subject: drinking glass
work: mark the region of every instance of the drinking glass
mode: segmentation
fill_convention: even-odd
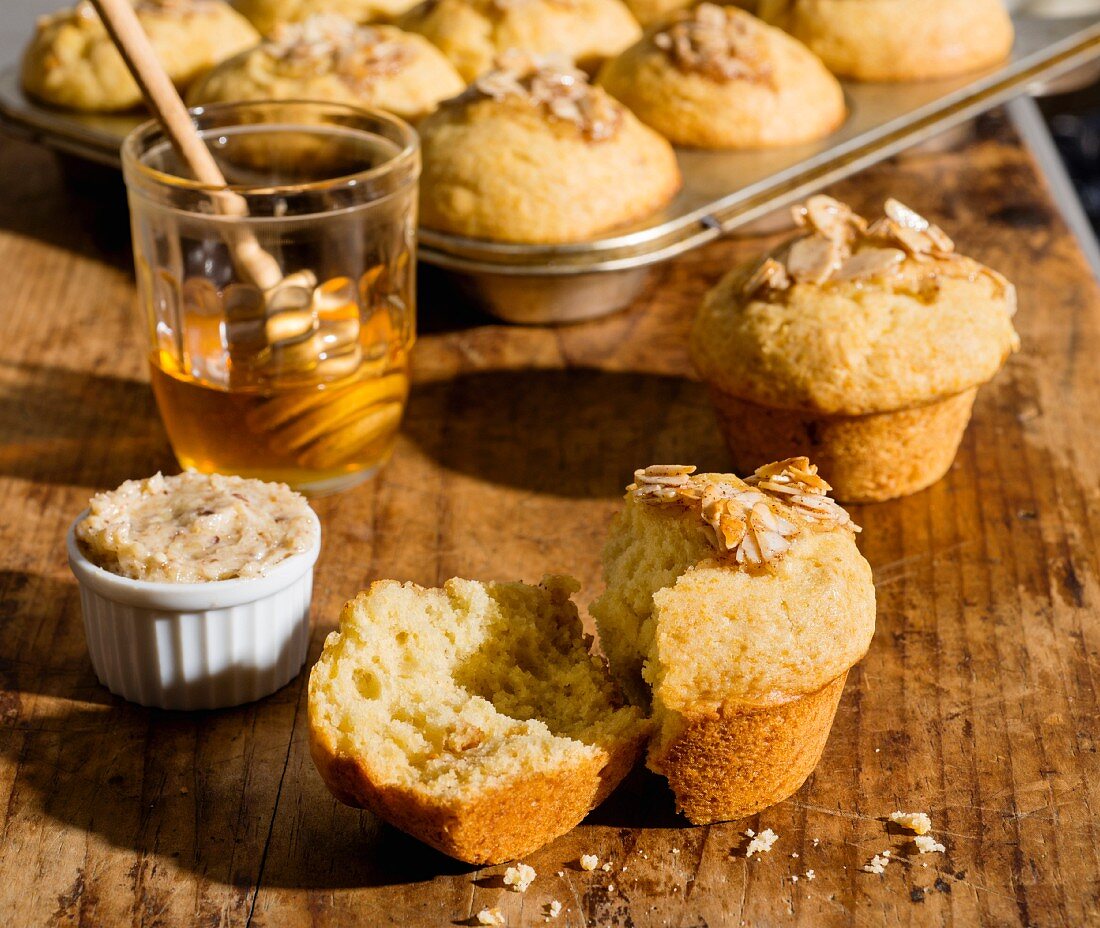
[[[414,130],[395,116],[345,105],[292,101],[221,104],[192,110],[194,121],[227,180],[228,188],[211,187],[192,180],[158,123],[144,123],[123,142],[122,159],[130,206],[136,270],[155,395],[174,452],[182,467],[280,481],[313,495],[337,491],[371,476],[391,454],[408,395],[408,356],[415,338],[415,248],[419,146]],[[259,281],[247,256],[258,251],[270,267],[274,258],[274,280]]]

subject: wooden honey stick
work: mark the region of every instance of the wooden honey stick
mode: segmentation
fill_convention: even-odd
[[[91,0],[153,114],[157,118],[176,151],[200,183],[213,187],[227,187],[226,181],[214,158],[197,131],[180,96],[148,40],[130,0]],[[285,278],[276,258],[263,249],[253,234],[246,228],[233,230],[227,242],[239,271],[264,293],[275,293]],[[226,190],[214,196],[215,207],[224,215],[244,217],[248,215],[247,201],[239,194]]]

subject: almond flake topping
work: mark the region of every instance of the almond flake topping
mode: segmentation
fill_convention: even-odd
[[[626,489],[639,501],[655,505],[676,504],[697,510],[704,525],[705,536],[720,554],[737,564],[757,568],[767,566],[781,558],[791,547],[791,540],[802,531],[859,530],[846,511],[826,495],[830,488],[807,458],[801,457],[775,463],[759,469],[746,480],[723,474],[696,474],[693,465],[654,465],[635,472],[635,482]]]
[[[623,120],[623,108],[600,88],[591,85],[586,74],[561,58],[529,55],[516,51],[508,51],[497,58],[495,69],[480,76],[465,93],[454,99],[467,100],[478,97],[499,100],[510,98],[522,100],[540,109],[551,117],[574,124],[589,141],[601,141],[614,135]]]
[[[414,55],[408,46],[396,41],[384,30],[369,26],[361,26],[349,19],[335,14],[317,14],[300,22],[280,24],[265,49],[284,71],[300,74],[334,73],[347,82],[362,85],[401,71]]]
[[[737,80],[763,81],[771,77],[771,69],[763,49],[761,26],[753,17],[740,10],[705,2],[691,10],[683,11],[668,25],[653,36],[653,43],[682,71],[699,73],[717,82]]]
[[[930,266],[927,272],[921,270],[911,282],[924,297],[934,297],[938,289],[937,275],[948,274],[970,277],[982,275],[995,282],[1012,308],[1015,304],[1015,291],[1011,284],[999,273],[958,255],[952,240],[942,229],[896,199],[889,198],[884,205],[884,215],[870,224],[845,204],[825,195],[816,195],[792,210],[793,216],[802,233],[763,259],[742,286],[742,296],[752,299],[787,290],[796,282],[821,286],[833,282],[848,282],[888,278],[899,280],[913,278],[913,266],[905,267],[908,260]]]

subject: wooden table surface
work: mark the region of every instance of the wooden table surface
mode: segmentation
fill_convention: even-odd
[[[0,560],[0,923],[7,925],[466,925],[481,907],[500,907],[511,926],[542,924],[544,903],[562,901],[561,926],[919,925],[1076,926],[1100,923],[1100,629],[1097,622],[1100,515],[1100,302],[1095,284],[1029,160],[998,116],[953,150],[911,155],[844,184],[838,192],[868,211],[892,193],[943,222],[965,251],[1008,273],[1019,285],[1024,349],[980,398],[956,467],[934,488],[904,501],[857,508],[862,548],[874,567],[880,605],[875,643],[850,678],[823,761],[795,797],[749,820],[702,828],[685,827],[658,778],[640,771],[576,831],[527,859],[540,875],[525,895],[503,889],[501,868],[470,869],[331,799],[312,767],[306,739],[305,675],[260,704],[215,713],[175,714],[129,706],[97,685],[85,648],[77,590],[64,560],[63,534],[91,492],[174,466],[146,379],[117,190],[94,179],[66,185],[53,158],[22,143],[0,140]],[[395,458],[376,481],[317,504],[326,535],[316,586],[311,664],[343,601],[376,577],[435,584],[451,576],[531,580],[556,570],[578,576],[585,605],[601,588],[597,552],[633,467],[670,459],[722,470],[728,462],[684,350],[689,320],[704,290],[761,243],[727,241],[662,267],[633,309],[602,321],[565,329],[503,327],[458,304],[446,287],[425,288],[411,408]],[[920,856],[883,819],[896,808],[929,811],[947,853]],[[772,853],[747,862],[742,831],[750,827],[780,835]],[[869,858],[889,847],[895,855],[883,876],[860,871]],[[612,872],[578,870],[581,852],[613,862]]]

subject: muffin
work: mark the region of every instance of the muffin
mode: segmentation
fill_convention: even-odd
[[[482,583],[453,579],[438,590],[381,580],[344,607],[339,631],[331,634],[310,676],[308,704],[312,755],[322,777],[338,800],[370,811],[446,854],[474,864],[496,863],[526,855],[571,829],[615,787],[636,762],[651,728],[640,710],[625,705],[602,660],[592,655],[570,595],[578,586],[569,578],[549,577],[538,588],[517,583]]]
[[[820,138],[834,131],[844,121],[846,110],[842,88],[817,57],[796,40],[739,9],[706,3],[680,12],[603,67],[598,82],[647,124],[677,145],[718,149],[735,149],[791,145]]]
[[[278,26],[285,23],[301,22],[315,15],[333,14],[351,19],[357,23],[384,22],[393,21],[415,4],[416,0],[232,0],[234,7],[252,23],[265,36],[273,34]]]
[[[514,55],[507,58],[502,69],[483,75],[462,95],[444,104],[419,126],[422,144],[421,219],[423,227],[464,236],[513,242],[554,243],[577,241],[641,218],[665,206],[680,186],[680,176],[672,146],[599,88],[589,85],[583,73],[567,66],[533,62]]]
[[[870,225],[845,205],[821,195],[794,210],[802,232],[759,260],[731,271],[707,296],[691,332],[691,353],[697,369],[708,386],[737,467],[752,459],[812,455],[842,501],[880,501],[913,493],[939,480],[949,469],[968,423],[978,387],[991,379],[1020,345],[1011,321],[1016,309],[1015,289],[1001,274],[955,252],[953,242],[942,230],[896,200],[887,200],[884,216]]]
[[[991,66],[1010,55],[1015,32],[1002,0],[859,0],[759,0],[757,11],[762,18],[790,32],[821,57],[827,67],[837,75],[867,81],[917,81],[944,78]]]
[[[398,23],[402,28],[425,36],[443,51],[468,83],[490,69],[499,55],[514,50],[536,55],[567,58],[589,72],[636,41],[641,35],[641,28],[621,0],[426,0],[405,14]]]
[[[272,39],[220,65],[193,87],[189,97],[193,104],[230,101],[275,100],[318,100],[379,108],[413,121],[432,111],[439,101],[463,92],[465,84],[447,59],[428,40],[390,26],[359,26],[349,19],[332,15],[318,15],[302,22],[278,27]]]
[[[668,779],[679,809],[696,825],[748,816],[788,797],[803,784],[820,759],[849,669],[866,654],[875,628],[875,595],[871,569],[856,547],[853,535],[859,531],[844,510],[826,495],[829,487],[806,458],[797,458],[762,467],[744,481],[730,474],[696,474],[693,466],[653,466],[637,472],[602,553],[606,591],[591,607],[612,672],[634,701],[650,708],[656,731],[648,749],[648,766]]]
[[[90,2],[81,0],[74,7],[39,19],[35,35],[24,55],[22,67],[23,87],[30,96],[50,105],[88,112],[124,111],[142,103],[141,93]],[[208,69],[257,43],[260,37],[247,20],[221,0],[136,0],[135,7],[140,21],[158,57],[175,85],[182,90]]]

